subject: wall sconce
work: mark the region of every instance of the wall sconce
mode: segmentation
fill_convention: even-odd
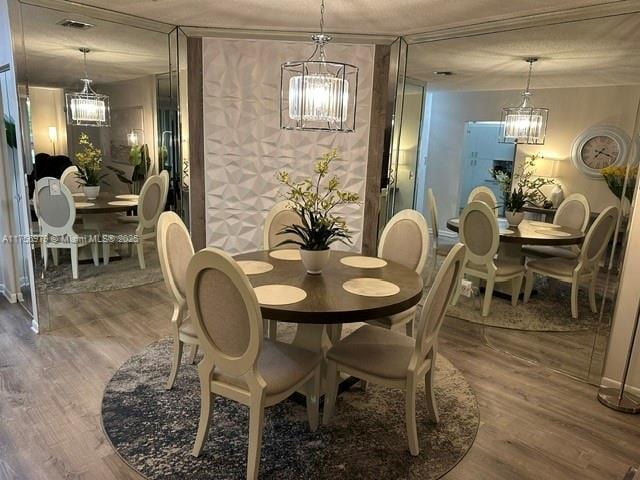
[[[127,135],[127,140],[128,146],[132,147],[136,146],[140,146],[143,142],[141,141],[141,137],[144,138],[144,134],[143,130],[139,129],[132,129]]]
[[[48,136],[53,148],[53,154],[55,157],[56,153],[56,145],[58,138],[57,132],[57,128],[54,126],[49,126],[48,129]]]

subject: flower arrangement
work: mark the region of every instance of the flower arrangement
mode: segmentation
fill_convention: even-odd
[[[629,177],[628,177],[626,190],[623,193],[625,179],[627,172],[627,167],[605,167],[601,172],[611,192],[617,197],[622,200],[623,196],[630,202],[632,201],[637,179],[638,167],[633,167],[629,169]]]
[[[338,177],[334,175],[327,181],[323,182],[329,174],[331,162],[340,157],[335,149],[324,155],[315,165],[314,170],[316,179],[306,178],[297,182],[292,180],[288,172],[282,170],[278,174],[278,180],[289,189],[284,196],[289,202],[292,208],[300,217],[302,225],[288,225],[278,232],[279,235],[290,234],[297,238],[284,240],[278,245],[293,244],[300,246],[303,250],[316,251],[328,250],[332,243],[341,242],[347,245],[351,243],[351,236],[345,220],[333,213],[336,208],[345,205],[359,203],[359,194],[339,189],[340,183]]]
[[[102,151],[94,146],[86,133],[81,133],[79,140],[79,145],[84,149],[75,155],[78,171],[76,174],[81,184],[87,187],[95,187],[99,186],[103,179],[108,174],[102,174]]]

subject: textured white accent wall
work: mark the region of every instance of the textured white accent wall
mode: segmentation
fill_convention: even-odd
[[[262,226],[268,211],[279,200],[282,189],[276,179],[276,173],[283,168],[297,175],[310,175],[317,158],[330,149],[337,148],[343,157],[332,164],[344,188],[358,192],[364,198],[372,87],[374,49],[373,45],[328,45],[328,59],[354,64],[359,67],[358,96],[355,133],[297,132],[280,130],[279,122],[280,63],[308,58],[314,49],[311,43],[205,38],[203,42],[203,83],[205,154],[206,224],[207,244],[234,253],[262,248]],[[341,212],[354,234],[354,248],[360,250],[363,219],[363,206],[344,208]]]

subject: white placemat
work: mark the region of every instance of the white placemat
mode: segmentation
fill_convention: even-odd
[[[123,200],[138,201],[139,197],[139,195],[133,194],[120,194],[122,195],[117,195],[114,197]]]
[[[352,294],[371,297],[383,297],[395,295],[400,292],[400,288],[396,285],[390,282],[375,278],[368,278],[356,278],[346,281],[343,285],[343,289]]]
[[[137,202],[121,200],[116,200],[118,201],[112,201],[108,202],[109,205],[116,206],[137,206]]]
[[[273,270],[274,266],[269,263],[260,261],[244,260],[237,262],[240,267],[246,275],[252,275],[261,274]]]
[[[91,207],[95,205],[95,203],[85,202],[75,202],[75,207],[78,208],[84,208]]]
[[[501,234],[513,234],[514,232],[513,230],[509,229],[500,229],[499,232]]]
[[[348,256],[340,259],[340,262],[345,265],[352,267],[370,269],[381,268],[387,265],[386,261],[382,259],[374,257],[362,256]]]
[[[269,256],[276,259],[285,260],[301,260],[300,253],[298,249],[283,249],[281,250],[274,250],[269,252]]]
[[[266,285],[253,288],[260,304],[265,305],[284,305],[296,303],[305,299],[307,295],[305,291],[299,288],[287,285],[276,284]]]
[[[546,229],[540,229],[535,231],[546,235],[561,237],[567,237],[572,236],[572,234],[564,231],[552,229],[553,228],[550,228]]]
[[[529,221],[529,224],[533,226],[539,227],[552,228],[559,228],[562,226],[551,223],[539,221]]]
[[[72,196],[75,197],[84,197],[85,195],[85,194],[81,192],[76,192],[78,193],[72,193]]]

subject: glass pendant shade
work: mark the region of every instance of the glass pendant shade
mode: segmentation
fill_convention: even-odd
[[[79,92],[65,94],[67,123],[71,125],[83,126],[104,127],[110,126],[110,107],[109,96],[96,93],[91,87],[92,80],[89,79],[86,73],[86,55],[90,50],[82,48],[80,50],[84,56],[85,78],[80,79],[83,83],[83,89]]]

